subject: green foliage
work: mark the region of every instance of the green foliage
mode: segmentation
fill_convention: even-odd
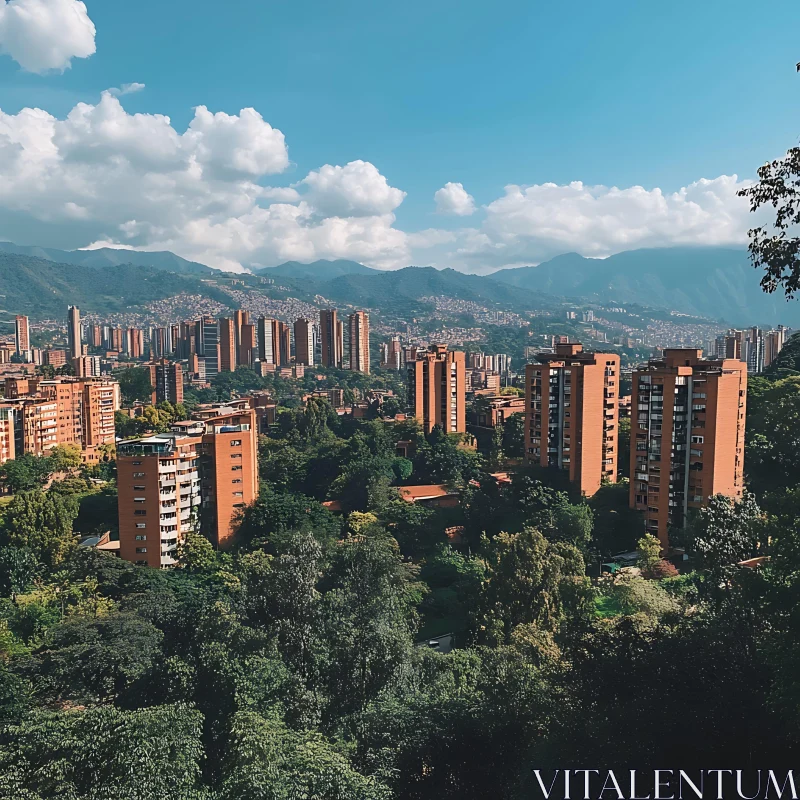
[[[25,548],[40,562],[50,568],[58,566],[76,542],[72,526],[78,512],[78,504],[72,495],[62,495],[52,492],[31,491],[18,493],[5,510],[0,530],[6,543],[14,547]]]
[[[211,568],[215,562],[215,556],[213,546],[207,538],[197,532],[189,532],[179,544],[178,549],[178,563],[183,568],[195,572],[202,572]]]
[[[342,754],[322,735],[310,732],[294,732],[278,721],[265,719],[254,713],[242,713],[234,716],[231,732],[231,746],[226,759],[219,800],[261,800],[268,797],[277,800],[291,800],[302,797],[328,798],[332,800],[388,800],[391,796],[387,788],[374,779],[359,774]]]
[[[639,554],[638,565],[643,571],[650,571],[661,559],[662,545],[658,538],[650,534],[646,534],[637,541],[637,550]]]
[[[493,644],[510,643],[515,628],[520,625],[533,624],[542,631],[555,632],[563,621],[567,606],[573,599],[575,585],[582,582],[585,570],[581,554],[571,545],[549,542],[538,530],[527,528],[520,533],[510,534],[502,532],[486,544],[486,579],[478,607],[478,620],[480,639]]]
[[[789,377],[773,383],[757,378],[749,380],[747,416],[745,466],[750,484],[755,491],[764,491],[796,483],[800,470],[800,377]]]
[[[338,535],[340,526],[338,519],[317,501],[304,495],[275,492],[263,485],[258,499],[246,509],[237,535],[243,546],[258,543],[277,546],[291,533],[311,531],[322,541],[326,541]]]
[[[688,547],[700,566],[716,574],[744,559],[753,556],[764,532],[764,516],[753,495],[746,493],[739,502],[722,495],[712,497],[707,507],[700,509],[691,521],[688,532]]]
[[[126,712],[110,707],[100,707],[83,711],[43,712],[0,731],[0,798],[6,800],[72,798],[83,800],[112,797],[116,800],[200,800],[201,718],[198,712],[182,706],[165,706]]]
[[[505,455],[510,458],[519,459],[523,458],[525,450],[524,432],[525,428],[524,415],[520,413],[515,413],[508,418],[503,426],[502,449]]]
[[[117,698],[139,680],[147,676],[160,652],[161,633],[150,623],[135,615],[125,614],[111,614],[100,618],[78,616],[72,617],[50,629],[42,645],[34,651],[31,671],[42,696],[58,700],[97,701],[103,702]]]
[[[136,401],[150,401],[154,390],[150,380],[150,374],[147,369],[140,367],[128,367],[114,373],[114,377],[119,383],[123,399],[127,404],[131,404]]]
[[[27,453],[6,462],[0,468],[0,479],[13,494],[23,491],[29,491],[44,485],[54,470],[51,461],[45,457],[38,457]]]

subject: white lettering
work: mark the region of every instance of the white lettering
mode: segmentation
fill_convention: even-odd
[[[548,800],[549,800],[551,794],[558,775],[561,770],[556,770],[552,781],[549,789],[545,791],[545,787],[541,777],[539,769],[535,769],[534,773],[544,796]]]
[[[755,794],[751,796],[747,796],[743,794],[742,777],[742,770],[736,770],[737,788],[737,795],[744,800],[755,800],[760,796],[761,790],[761,770],[758,770],[758,788]]]
[[[662,788],[669,790],[670,788],[670,780],[668,777],[666,784],[662,784],[662,773],[668,774],[670,777],[674,774],[674,770],[660,770],[658,769],[654,771],[655,777],[655,800],[674,800],[674,794],[670,794],[668,797],[660,794]]]
[[[606,791],[617,791],[617,800],[625,800],[624,796],[618,783],[613,771],[608,771],[607,775],[599,796],[601,799]],[[609,785],[609,781],[611,781],[611,785]]]
[[[683,781],[689,784],[689,785],[694,792],[696,796],[702,800],[704,788],[704,774],[702,770],[700,772],[700,784],[699,788],[688,776],[683,770],[679,770],[679,800],[683,800]]]
[[[630,772],[630,800],[650,800],[651,795],[649,794],[643,797],[638,797],[636,787],[636,770],[632,769]]]
[[[783,798],[783,793],[786,788],[787,782],[791,788],[791,796],[792,800],[797,800],[797,795],[793,775],[793,771],[789,770],[786,778],[781,788],[778,787],[777,780],[774,774],[773,770],[768,770],[768,783],[764,798],[769,798],[770,783],[775,788],[778,798]]]
[[[575,775],[583,773],[584,777],[584,800],[591,800],[590,795],[590,773],[595,773],[599,775],[601,771],[594,769],[590,770],[584,769],[579,770],[574,770]]]
[[[717,800],[724,800],[723,791],[723,773],[732,774],[732,770],[707,770],[708,774],[711,775],[717,772],[717,783],[718,793]]]

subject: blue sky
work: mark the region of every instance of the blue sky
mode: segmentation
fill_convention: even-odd
[[[670,244],[670,220],[645,218],[648,236],[584,230],[570,247],[570,226],[551,237],[552,219],[542,221],[538,203],[563,203],[564,197],[531,199],[524,191],[504,208],[482,209],[503,199],[506,185],[583,184],[675,192],[700,180],[729,175],[752,178],[758,165],[790,148],[800,136],[799,78],[793,67],[799,59],[800,4],[780,1],[758,4],[730,0],[660,4],[636,2],[474,2],[470,0],[405,1],[233,0],[227,3],[187,0],[121,2],[87,0],[87,13],[96,28],[96,52],[87,58],[75,57],[68,70],[31,74],[8,56],[0,58],[0,107],[8,116],[35,105],[61,121],[79,101],[96,106],[102,90],[137,81],[146,88],[119,98],[125,112],[168,115],[176,132],[184,133],[197,105],[232,116],[249,106],[284,134],[290,163],[285,170],[250,176],[256,185],[290,186],[322,166],[368,161],[389,184],[407,193],[399,205],[376,207],[376,215],[392,214],[391,228],[408,236],[420,231],[455,232],[455,240],[430,244],[413,240],[339,246],[324,238],[300,249],[314,256],[351,256],[389,267],[414,258],[476,270],[533,261],[570,248],[597,256],[629,246]],[[10,224],[53,245],[82,246],[56,213],[37,211],[33,197],[27,209],[9,207],[5,225],[0,207],[0,234],[11,239]],[[195,258],[203,256],[203,245],[176,231],[121,237],[118,230],[128,209],[120,209],[120,219],[102,218],[94,231],[84,216],[80,227],[88,237],[145,247],[167,243]],[[743,218],[724,201],[726,217],[709,241],[696,232],[702,220],[675,224],[675,243],[736,244]],[[474,215],[438,214],[433,194],[448,182],[460,182],[479,208]],[[260,263],[278,259],[292,248],[234,247],[229,262]],[[531,220],[542,228],[535,242],[521,241]],[[562,209],[570,217],[581,193]],[[98,217],[78,196],[73,204]],[[603,203],[593,214],[608,216]],[[35,0],[68,4],[74,0]]]

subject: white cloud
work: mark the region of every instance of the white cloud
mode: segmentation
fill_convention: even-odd
[[[648,190],[640,186],[625,188],[586,185],[580,182],[561,185],[550,183],[528,186],[508,185],[503,196],[486,206],[486,218],[480,228],[462,231],[458,249],[449,256],[459,263],[487,267],[537,263],[565,251],[575,251],[585,256],[603,257],[628,249],[677,245],[738,245],[746,242],[746,232],[751,223],[747,203],[735,193],[746,184],[733,175],[699,180],[670,194],[656,188]]]
[[[464,188],[462,183],[448,182],[433,195],[436,203],[437,212],[443,214],[459,216],[468,216],[474,214],[476,210],[474,199]]]
[[[394,210],[405,194],[391,186],[372,164],[365,162],[322,167],[292,187],[265,187],[261,181],[284,170],[290,162],[283,134],[250,108],[235,115],[215,114],[200,106],[187,130],[179,133],[164,114],[128,114],[117,97],[106,91],[97,104],[78,103],[63,120],[39,109],[24,109],[17,114],[0,114],[0,210],[0,238],[19,239],[21,243],[58,239],[66,246],[125,246],[149,250],[170,249],[183,256],[228,269],[241,269],[240,265],[323,258],[352,258],[383,267],[404,266],[410,258],[406,234],[394,228]]]
[[[122,84],[120,88],[112,88],[108,90],[109,94],[117,97],[139,92],[144,90],[146,87],[144,83],[134,82]]]
[[[195,108],[195,116],[183,138],[193,147],[197,161],[217,177],[230,179],[238,177],[254,178],[261,175],[280,173],[288,167],[289,161],[283,133],[273,128],[252,108],[242,109],[238,115],[229,115],[223,112],[211,113],[204,105]]]
[[[77,0],[0,0],[0,51],[10,56],[26,70],[39,74],[54,70],[63,71],[71,67],[71,58],[87,58],[95,53],[95,27],[88,15],[86,5]]]
[[[326,164],[317,171],[313,171],[297,185],[309,188],[304,198],[320,213],[327,216],[350,217],[382,215],[389,214],[402,203],[406,193],[389,185],[386,179],[373,164],[359,160],[348,163],[345,167]]]
[[[385,269],[416,263],[484,272],[507,265],[535,264],[567,250],[600,257],[628,249],[676,245],[742,245],[751,222],[746,201],[736,197],[736,190],[746,184],[734,175],[696,181],[673,193],[637,186],[626,188],[572,184],[511,185],[484,209],[485,215],[472,226],[453,230],[430,229],[407,233],[396,227],[395,212],[406,196],[369,162],[353,161],[343,166],[326,164],[290,186],[264,185],[290,165],[285,137],[251,108],[236,114],[214,113],[200,105],[186,131],[177,131],[167,115],[127,113],[116,95],[106,91],[96,104],[79,103],[62,120],[40,109],[23,109],[17,114],[0,114],[0,237],[24,244],[46,242],[64,247],[121,246],[152,250],[170,249],[185,257],[228,269],[322,258],[351,258]]]

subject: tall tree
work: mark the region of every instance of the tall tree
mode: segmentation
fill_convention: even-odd
[[[789,298],[800,288],[800,237],[795,235],[800,221],[800,146],[789,149],[785,157],[767,163],[758,169],[758,182],[739,191],[738,195],[749,199],[751,212],[756,212],[765,206],[774,208],[774,219],[769,224],[755,227],[748,232],[750,257],[755,267],[763,271],[761,285],[765,292],[775,292],[780,287]]]
[[[70,495],[63,495],[52,492],[30,491],[17,494],[4,512],[3,529],[8,544],[16,547],[27,548],[39,562],[51,568],[59,565],[76,542],[72,527],[78,513],[77,499]]]

